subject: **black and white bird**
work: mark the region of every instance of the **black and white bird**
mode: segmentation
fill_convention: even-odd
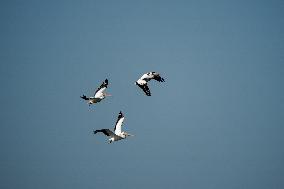
[[[88,97],[84,96],[86,95],[79,96],[83,99],[87,101],[88,101],[89,107],[92,104],[99,102],[105,98],[107,96],[111,96],[111,95],[106,93],[105,90],[107,89],[108,85],[108,79],[105,79],[105,80],[95,92],[94,96]]]
[[[96,130],[95,129],[94,134],[98,134],[96,133],[101,132],[110,138],[108,139],[109,143],[123,139],[124,139],[129,136],[135,136],[123,131],[122,130],[122,125],[124,120],[124,116],[122,112],[120,111],[118,115],[118,117],[114,128],[114,132],[108,129],[102,129]]]
[[[152,79],[157,80],[155,81],[163,82],[165,81],[164,78],[163,78],[158,74],[160,73],[154,72],[150,72],[143,74],[140,79],[137,80],[135,84],[139,86],[144,92],[147,96],[151,96],[151,93],[149,88],[147,84],[147,82],[151,80]]]

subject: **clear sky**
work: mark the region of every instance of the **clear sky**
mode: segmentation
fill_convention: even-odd
[[[284,64],[284,0],[236,1],[219,0],[171,1],[92,1],[42,1],[30,0],[22,1],[0,1],[0,82],[1,86],[0,143],[0,188],[11,189],[60,189],[121,188],[125,189],[166,188],[223,189],[284,189],[284,91],[283,86]],[[124,130],[136,136],[109,145],[105,136],[91,134],[94,129],[108,128],[112,129],[120,109],[125,115]],[[143,73],[149,71],[159,72],[165,79],[166,83],[150,82],[152,97],[146,97],[134,83]],[[106,77],[109,81],[108,92],[113,95],[96,105],[89,107],[79,96],[83,94],[91,95]]]

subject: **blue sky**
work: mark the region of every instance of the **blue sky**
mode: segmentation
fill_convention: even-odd
[[[54,188],[113,188],[115,184],[120,188],[194,188],[201,189],[216,188],[220,189],[235,188],[279,189],[284,187],[283,113],[284,35],[284,1],[154,1],[29,1],[1,1],[0,6],[1,31],[0,44],[1,122],[0,143],[1,147],[0,166],[0,188],[39,188],[43,189]],[[109,145],[103,135],[92,135],[94,129],[113,128],[120,109],[125,115],[124,129],[136,136]],[[134,83],[143,73],[150,71],[158,71],[165,79],[166,83],[150,82],[152,97],[146,97]],[[109,81],[108,92],[113,95],[100,103],[90,107],[78,97],[83,94],[91,95],[106,77]]]

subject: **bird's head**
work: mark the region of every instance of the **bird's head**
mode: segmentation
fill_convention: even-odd
[[[129,136],[134,136],[134,135],[124,132],[122,132],[123,138],[125,138]]]
[[[108,96],[112,96],[112,95],[107,93],[103,93],[104,98]]]
[[[133,84],[138,85],[137,81]]]

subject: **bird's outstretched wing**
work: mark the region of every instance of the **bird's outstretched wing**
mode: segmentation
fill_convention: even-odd
[[[151,96],[151,93],[149,87],[148,88],[147,83],[143,84],[141,84],[137,83],[137,84],[144,92],[147,96]]]
[[[85,100],[89,100],[91,98],[89,98],[84,95],[83,95],[79,97]]]
[[[118,135],[122,132],[122,129],[121,128],[124,120],[124,116],[122,112],[120,111],[118,115],[118,116],[114,129],[115,134]]]
[[[116,135],[110,130],[108,129],[99,129],[101,130],[96,130],[92,133],[97,134],[99,132],[101,132],[107,136],[111,136],[112,137]]]
[[[160,82],[164,82],[165,81],[164,78],[163,78],[156,72],[152,72],[153,76],[153,79]]]
[[[105,80],[95,92],[95,97],[97,93],[103,93],[104,91],[104,89],[105,91],[108,85],[108,79],[105,79]]]

